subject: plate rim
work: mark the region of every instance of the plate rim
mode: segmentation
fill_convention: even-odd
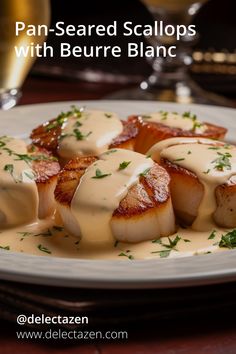
[[[53,263],[68,263],[72,266],[76,263],[87,267],[89,262],[91,265],[95,264],[100,266],[104,264],[104,267],[116,264],[123,264],[122,267],[127,268],[127,261],[113,260],[108,261],[96,260],[73,259],[32,255],[23,253],[0,250],[1,259],[0,260],[0,279],[24,282],[32,284],[38,284],[55,286],[59,286],[64,282],[63,286],[70,287],[103,288],[122,288],[129,289],[178,287],[227,282],[232,280],[236,280],[236,250],[227,250],[228,254],[233,254],[232,259],[235,258],[235,263],[230,267],[222,270],[210,271],[204,273],[198,272],[187,275],[178,275],[173,273],[172,277],[168,276],[155,278],[144,278],[140,279],[128,278],[112,278],[112,274],[101,277],[84,276],[80,273],[77,273],[77,277],[70,274],[66,276],[56,271],[49,274],[35,272],[35,268],[31,271],[26,271],[23,266],[23,270],[18,268],[14,269],[2,267],[2,257],[6,258],[10,261],[17,260],[19,266],[26,259],[34,263],[38,261],[41,263],[40,259],[44,259],[43,263],[47,266]],[[194,104],[182,105],[171,102],[145,101],[113,100],[82,100],[76,101],[59,101],[17,106],[10,111],[0,112],[0,128],[1,126],[1,115],[6,117],[12,113],[14,114],[26,110],[37,109],[39,107],[45,109],[55,105],[62,106],[68,106],[74,104],[99,105],[118,105],[122,103],[123,105],[144,104],[179,107],[182,110],[189,106],[189,109],[199,108],[212,111],[217,110],[235,114],[236,116],[236,109],[226,107],[222,107]],[[134,260],[137,269],[148,262],[158,266],[159,262],[180,263],[188,259],[187,263],[191,262],[192,257],[179,257],[179,258],[140,260]],[[196,256],[200,261],[204,260],[206,256],[212,259],[212,263],[218,260],[220,255],[225,254],[226,252],[221,252],[213,254]],[[91,269],[86,270],[91,272]]]

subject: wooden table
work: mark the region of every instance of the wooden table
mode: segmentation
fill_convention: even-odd
[[[0,342],[0,354],[12,354],[17,353],[30,354],[51,353],[60,354],[64,353],[73,354],[116,354],[120,353],[139,354],[236,354],[236,322],[233,317],[217,316],[210,317],[202,313],[200,319],[196,320],[193,315],[183,320],[181,316],[173,321],[163,320],[165,321],[142,322],[138,323],[128,330],[130,339],[122,341],[114,341],[83,343],[52,341],[35,342],[30,340],[26,341],[16,339],[15,328],[12,324],[1,321]],[[44,102],[68,100],[99,99],[106,94],[121,88],[117,85],[106,85],[64,81],[39,78],[28,78],[23,89],[24,94],[20,103],[25,104]]]

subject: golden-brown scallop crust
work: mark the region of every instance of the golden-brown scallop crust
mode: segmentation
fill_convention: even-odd
[[[155,163],[154,164],[149,171],[144,177],[140,177],[139,183],[138,183],[130,188],[125,198],[120,203],[119,207],[114,211],[113,216],[118,217],[123,217],[128,218],[142,213],[154,208],[159,207],[170,199],[169,187],[170,179],[168,173],[160,166]],[[97,157],[93,156],[89,157],[78,157],[68,162],[58,176],[58,182],[55,191],[55,198],[58,203],[68,206],[70,206],[73,197],[81,177],[84,173],[87,167],[97,160]]]
[[[170,127],[160,123],[151,122],[147,122],[143,120],[141,116],[133,115],[128,118],[128,122],[136,124],[138,131],[134,148],[134,150],[141,153],[145,153],[156,143],[162,140],[174,137],[198,137],[214,139],[224,139],[227,129],[223,127],[208,123],[202,123],[208,127],[203,133],[195,133],[194,131],[184,130],[178,128]]]
[[[62,130],[61,126],[57,124],[57,119],[53,119],[39,126],[33,130],[30,136],[33,144],[39,147],[44,148],[52,152],[57,157],[57,152],[59,141],[60,135],[61,137]],[[121,121],[123,125],[123,130],[121,134],[113,140],[109,147],[110,148],[123,148],[133,150],[135,142],[136,137],[138,133],[138,129],[137,125],[131,122]],[[55,124],[55,127],[52,126]]]

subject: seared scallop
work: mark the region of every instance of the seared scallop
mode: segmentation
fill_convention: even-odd
[[[215,223],[220,226],[229,228],[236,227],[236,147],[222,142],[205,139],[187,138],[173,138],[158,143],[151,148],[149,152],[155,161],[158,161],[166,170],[169,174],[171,179],[170,188],[173,205],[176,215],[181,222],[186,225],[192,225],[193,229],[204,230],[210,229],[210,224]]]
[[[174,137],[200,137],[220,140],[224,139],[227,129],[223,127],[200,121],[197,119],[196,115],[186,112],[181,115],[176,113],[170,113],[162,111],[148,115],[130,116],[128,120],[130,122],[136,124],[139,132],[135,141],[135,145],[134,147],[135,151],[142,153],[146,153],[153,145],[162,140]]]
[[[29,155],[32,159],[32,169],[35,175],[35,180],[37,187],[39,199],[38,216],[41,219],[45,218],[53,214],[55,210],[55,206],[54,191],[56,186],[57,180],[57,176],[60,170],[60,167],[57,159],[52,156],[52,154],[45,149],[36,147],[31,145],[28,148]]]
[[[135,123],[120,120],[118,116],[112,112],[93,110],[78,109],[73,107],[71,111],[66,113],[61,113],[58,117],[47,122],[34,129],[30,136],[34,145],[45,148],[53,153],[54,155],[59,157],[61,163],[63,164],[78,156],[90,156],[95,154],[99,154],[105,151],[109,148],[121,148],[133,150],[136,137],[138,133],[138,129]]]
[[[59,164],[46,150],[37,148],[33,146],[27,147],[26,143],[22,140],[4,136],[0,138],[0,227],[1,229],[23,224],[35,222],[38,218],[44,218],[52,214],[55,209],[55,203],[53,193],[55,187],[57,175],[59,171]]]
[[[119,241],[130,242],[138,242],[169,235],[175,232],[175,221],[169,189],[170,178],[167,172],[156,163],[151,162],[151,167],[137,177],[137,183],[132,184],[118,204],[117,208],[111,211],[110,218],[108,222],[111,233],[114,238]],[[55,191],[55,197],[62,220],[68,232],[83,239],[84,235],[81,232],[79,223],[75,215],[72,211],[73,198],[83,184],[83,180],[88,173],[89,168],[95,168],[99,163],[106,153],[100,157],[93,156],[76,158],[72,160],[64,166],[63,170],[58,174],[58,182]],[[117,182],[111,174],[106,173],[104,180],[105,189],[103,193],[105,197],[109,196],[109,188]],[[87,205],[84,205],[85,211],[88,206],[90,211],[93,204],[93,195],[88,188],[85,192],[85,199],[87,195]],[[117,173],[122,173],[124,178],[126,167],[132,164],[132,155],[126,155],[130,157],[130,161],[123,161],[122,167],[118,166]],[[100,182],[101,171],[96,169],[96,176],[90,178],[99,178],[98,189],[100,191],[102,185]],[[100,210],[107,209],[105,204],[101,199]],[[90,224],[94,224],[93,215],[89,220]],[[98,234],[99,225],[93,226]],[[133,152],[128,152],[133,154],[140,155]],[[113,196],[112,203],[116,196]],[[104,235],[97,235],[98,238]]]

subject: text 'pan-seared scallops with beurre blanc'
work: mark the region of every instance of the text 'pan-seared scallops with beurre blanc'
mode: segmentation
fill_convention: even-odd
[[[191,225],[192,229],[200,231],[206,231],[214,228],[214,224],[227,228],[231,228],[236,227],[236,146],[227,144],[223,142],[200,138],[170,138],[154,145],[148,152],[154,160],[161,164],[169,174],[171,179],[170,187],[172,200],[176,216],[186,225]]]
[[[49,152],[44,149],[33,146],[27,146],[23,140],[2,136],[0,139],[0,229],[8,228],[14,226],[36,221],[39,218],[45,218],[51,216],[55,210],[54,190],[57,182],[57,175],[60,169],[58,162]]]
[[[212,139],[224,139],[227,129],[223,127],[200,121],[196,115],[189,112],[184,112],[183,114],[179,114],[176,112],[159,111],[159,112],[147,114],[130,116],[128,122],[136,124],[139,132],[136,138],[134,150],[138,152],[145,153],[156,143],[165,139],[176,137],[200,137]]]
[[[133,243],[169,235],[175,233],[175,221],[169,189],[170,178],[165,169],[144,155],[123,149],[112,149],[98,156],[82,157],[75,158],[65,165],[63,170],[59,174],[55,194],[58,209],[65,227],[69,233],[80,238],[82,242],[90,244],[105,244],[110,242],[114,245],[114,240]]]
[[[77,108],[72,105],[72,109],[66,113],[62,113],[56,118],[49,121],[34,129],[30,135],[34,145],[45,148],[50,151],[59,158],[59,161],[63,164],[75,157],[82,156],[98,155],[110,148],[121,148],[133,150],[136,136],[138,132],[138,128],[135,124],[120,120],[117,114],[112,112],[96,110],[88,110],[84,108]]]

